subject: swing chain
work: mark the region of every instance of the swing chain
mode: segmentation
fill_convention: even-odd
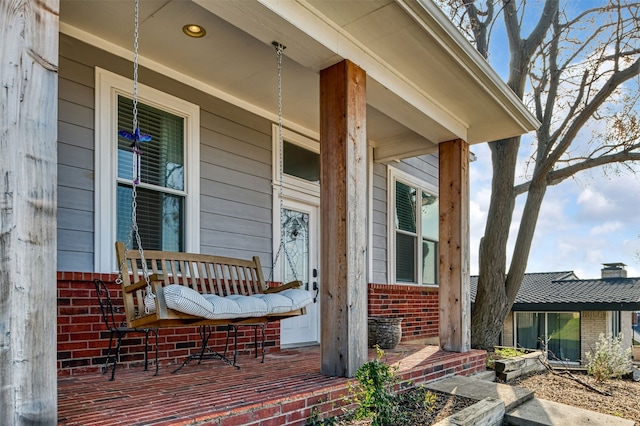
[[[280,244],[273,261],[271,276],[273,276],[273,266],[275,266],[281,252],[284,252],[287,263],[291,270],[295,281],[298,281],[297,273],[292,260],[286,248],[285,237],[285,227],[282,221],[284,209],[283,171],[284,167],[284,163],[283,120],[282,91],[282,69],[283,53],[285,46],[275,40],[272,43],[276,50],[277,68],[277,83],[278,105],[278,121],[279,177],[279,189],[280,227]]]
[[[138,69],[139,57],[138,53],[139,39],[139,0],[134,0],[134,45],[133,70],[132,131],[133,136],[132,153],[133,157],[132,166],[132,192],[131,215],[131,226],[129,231],[125,250],[132,242],[132,235],[135,236],[135,240],[139,254],[142,273],[146,283],[146,293],[144,296],[145,313],[149,314],[155,311],[155,299],[150,282],[148,269],[144,254],[141,238],[137,221],[137,187],[140,183],[141,167],[141,152],[139,146],[139,141],[140,133],[138,121]],[[118,278],[116,282],[122,283],[122,272],[127,256],[124,256],[122,265],[120,265]]]
[[[134,44],[133,73],[133,108],[132,113],[133,119],[134,151],[139,148],[136,143],[139,132],[137,132],[138,126],[137,110],[138,98],[138,65],[139,59],[138,55],[139,37],[139,0],[134,0]]]

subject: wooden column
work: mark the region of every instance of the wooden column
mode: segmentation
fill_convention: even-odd
[[[469,146],[464,140],[454,140],[439,144],[439,204],[440,208],[439,223],[439,334],[441,347],[447,351],[464,352],[470,351],[470,279],[469,264],[470,260],[469,213]]]
[[[321,372],[326,375],[352,377],[357,369],[367,361],[367,289],[366,276],[367,224],[367,188],[366,95],[366,73],[350,61],[345,60],[320,72],[320,102],[321,200],[321,319]]]
[[[57,425],[56,323],[56,221],[58,80],[57,76],[59,16],[59,0],[12,0],[0,2],[0,88],[2,92],[0,99],[0,414],[0,423],[10,425]]]

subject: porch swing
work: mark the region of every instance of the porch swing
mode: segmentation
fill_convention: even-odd
[[[198,353],[188,357],[178,370],[191,359],[211,355],[235,366],[235,350],[233,363],[226,358],[226,354],[206,353],[212,326],[225,325],[237,335],[237,326],[248,325],[262,328],[262,352],[264,361],[264,329],[267,323],[305,314],[307,305],[313,302],[312,292],[300,289],[301,285],[281,234],[280,245],[273,259],[270,278],[281,252],[292,269],[294,281],[275,287],[270,287],[264,277],[259,257],[255,255],[251,260],[192,253],[143,250],[137,219],[137,190],[141,177],[141,142],[149,142],[151,137],[141,132],[138,122],[138,0],[135,0],[134,40],[133,109],[132,131],[118,131],[119,136],[131,141],[133,160],[131,215],[131,224],[126,244],[121,241],[115,242],[116,256],[119,269],[117,283],[121,284],[127,326],[133,328],[156,328],[199,327],[202,345]],[[278,111],[280,135],[280,162],[282,167],[282,109],[281,70],[283,46],[275,41],[278,67]],[[280,179],[280,206],[282,218],[282,179]],[[131,247],[134,239],[137,247]],[[227,333],[227,347],[230,338]]]

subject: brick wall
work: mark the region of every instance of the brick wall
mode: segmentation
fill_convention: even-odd
[[[601,333],[607,334],[607,311],[580,311],[581,334],[580,338],[581,340],[581,359],[586,363],[586,352],[590,351],[593,353],[595,349],[595,342],[597,342]]]
[[[514,324],[513,322],[514,312],[510,311],[507,316],[503,324],[502,337],[501,345],[511,347],[515,347],[514,332]]]
[[[58,272],[57,289],[58,300],[57,323],[57,362],[58,376],[79,375],[99,371],[104,363],[109,343],[109,334],[102,320],[93,279],[101,279],[108,284],[110,293],[115,305],[122,306],[120,286],[115,283],[117,276],[113,274],[103,274]],[[201,339],[196,327],[159,329],[159,365],[179,365],[184,358],[200,346]],[[125,369],[144,365],[144,334],[127,334],[123,340],[120,362]],[[252,327],[241,327],[238,332],[238,353],[246,353],[253,351],[254,333]],[[265,350],[279,350],[280,323],[272,323],[267,326],[265,337]],[[217,326],[209,341],[211,349],[220,352],[224,351],[226,332],[226,326]],[[155,361],[154,353],[150,352],[149,358],[153,366]]]
[[[345,408],[352,408],[344,397],[349,394],[346,379],[341,383],[322,393],[312,392],[299,393],[292,391],[292,395],[285,400],[266,405],[262,404],[241,413],[235,413],[225,414],[216,419],[208,419],[212,424],[217,419],[219,426],[244,425],[248,426],[269,425],[278,426],[282,425],[299,426],[310,424],[309,419],[313,418],[319,423],[326,418],[343,414]],[[400,374],[399,382],[396,386],[396,390],[401,390],[455,375],[461,375],[466,376],[486,370],[486,355],[484,351],[473,350],[467,353],[454,354],[448,352],[446,364],[439,363],[423,368]]]
[[[102,320],[93,279],[101,279],[108,284],[111,296],[117,306],[122,306],[121,287],[115,283],[117,276],[113,274],[58,272],[57,289],[58,296],[57,327],[58,331],[57,366],[59,376],[79,375],[99,371],[104,363],[109,343],[109,334]],[[369,284],[368,316],[402,317],[403,341],[425,341],[438,344],[438,289],[407,285]],[[177,365],[201,344],[198,329],[194,327],[159,329],[159,365]],[[123,340],[120,362],[124,368],[140,367],[144,361],[144,334],[128,334]],[[253,353],[254,333],[251,327],[241,327],[238,332],[238,349],[240,354]],[[279,351],[280,327],[278,322],[267,325],[265,351]],[[226,336],[226,327],[218,326],[210,339],[210,348],[223,353]],[[155,361],[154,354],[150,353],[151,366]]]
[[[369,284],[368,299],[368,316],[402,317],[402,342],[421,340],[438,344],[439,331],[438,312],[438,292],[436,288],[412,285],[384,284]]]

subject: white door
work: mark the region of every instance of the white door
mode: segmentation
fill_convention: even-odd
[[[281,347],[291,347],[318,344],[319,340],[320,321],[319,316],[319,292],[320,280],[318,274],[319,263],[318,258],[319,249],[318,238],[319,220],[317,203],[311,203],[299,201],[285,200],[282,211],[281,225],[284,232],[280,234],[284,237],[284,247],[279,256],[279,265],[283,283],[295,280],[302,281],[303,287],[315,295],[314,302],[306,307],[306,315],[281,320]]]

